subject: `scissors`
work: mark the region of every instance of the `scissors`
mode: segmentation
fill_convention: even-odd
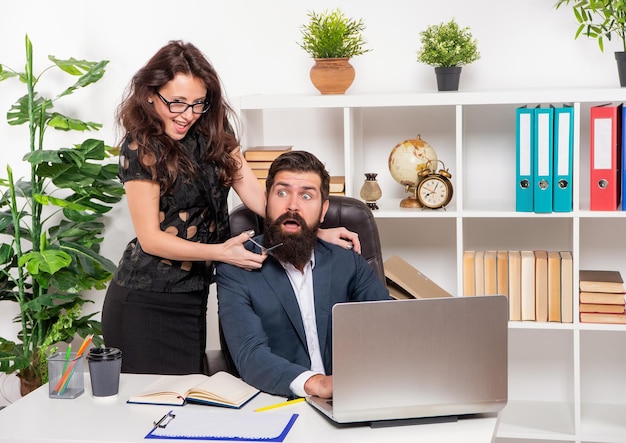
[[[272,255],[271,252],[273,250],[283,245],[283,243],[280,243],[268,248],[265,247],[251,238],[248,240],[253,243],[255,245],[259,247],[262,251],[264,253],[268,255]]]

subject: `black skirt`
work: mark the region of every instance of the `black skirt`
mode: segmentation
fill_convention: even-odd
[[[119,348],[122,352],[122,372],[133,373],[171,374],[206,373],[206,319],[208,290],[180,293],[165,293],[130,290],[120,286],[112,280],[107,291],[102,312],[102,325],[104,341],[106,346]]]

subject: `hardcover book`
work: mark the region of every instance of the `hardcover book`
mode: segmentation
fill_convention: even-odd
[[[249,385],[242,380],[226,372],[221,371],[209,376],[202,374],[174,375],[163,375],[145,388],[129,398],[128,403],[156,404],[181,406],[188,402],[234,408],[240,408],[247,402],[259,393],[259,390]]]
[[[272,161],[285,152],[291,151],[294,146],[256,146],[248,148],[244,152],[244,156],[246,160],[259,161]]]
[[[579,312],[598,313],[604,313],[625,314],[625,306],[622,304],[605,304],[583,303],[579,303]]]
[[[579,295],[579,299],[580,303],[610,304],[616,305],[620,305],[624,306],[625,302],[625,294],[623,293],[594,292],[589,292],[581,291]]]
[[[425,298],[449,297],[453,296],[408,263],[399,257],[394,255],[388,258],[384,263],[384,269],[388,288],[392,297],[398,299]]]
[[[616,324],[626,324],[626,315],[622,313],[623,314],[601,313],[592,313],[580,312],[580,321],[583,323],[593,323]]]
[[[624,285],[623,280],[619,271],[609,270],[580,270],[579,274],[580,290],[588,292],[605,292],[622,293],[626,292]]]

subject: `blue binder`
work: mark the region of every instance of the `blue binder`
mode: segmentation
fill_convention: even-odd
[[[570,105],[564,105],[554,109],[554,150],[553,185],[553,212],[571,212],[573,209],[573,189],[572,178],[573,158],[574,116],[574,108]]]
[[[552,192],[553,174],[553,121],[554,108],[551,106],[547,107],[539,107],[535,108],[534,120],[535,124],[534,135],[535,133],[535,140],[533,144],[533,210],[537,213],[548,213],[552,212],[553,198]]]
[[[621,209],[626,211],[626,113],[622,107],[621,112],[621,135],[620,133],[621,141],[621,169],[620,173],[621,177],[621,188],[622,196]]]
[[[525,106],[516,109],[516,212],[533,212],[533,144],[535,139],[534,134],[534,109]]]

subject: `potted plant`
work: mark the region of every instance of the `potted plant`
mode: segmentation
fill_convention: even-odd
[[[477,41],[472,35],[469,27],[460,28],[453,18],[450,22],[430,26],[420,33],[421,47],[417,53],[417,61],[434,67],[437,78],[438,89],[441,91],[458,90],[459,82],[462,66],[474,62],[480,58]]]
[[[0,179],[0,290],[0,300],[18,303],[19,313],[15,320],[20,326],[16,341],[0,336],[0,371],[7,373],[17,372],[21,382],[22,396],[46,381],[46,357],[55,351],[56,344],[93,333],[94,345],[102,344],[100,322],[94,319],[94,314],[82,315],[82,306],[89,301],[80,294],[83,290],[104,289],[116,265],[98,253],[105,225],[99,220],[123,196],[123,188],[117,179],[117,163],[103,162],[113,151],[100,140],[89,139],[75,146],[51,149],[46,146],[46,130],[51,128],[63,131],[98,130],[102,125],[66,116],[53,110],[57,101],[99,80],[103,75],[108,61],[92,62],[72,58],[64,60],[49,55],[50,65],[38,74],[34,72],[32,44],[27,35],[25,72],[19,72],[0,64],[0,81],[15,79],[25,86],[26,92],[7,112],[8,125],[27,125],[29,130],[26,145],[28,149],[23,158],[30,170],[29,178],[15,180],[11,166],[7,166],[7,176]],[[36,91],[46,73],[59,70],[78,79],[55,96],[45,97]]]
[[[365,49],[365,41],[362,34],[365,28],[363,21],[349,18],[338,8],[331,11],[327,10],[322,13],[312,11],[307,14],[309,22],[301,27],[302,41],[297,43],[316,61],[310,72],[310,78],[315,87],[323,94],[343,94],[352,85],[355,75],[354,67],[348,62],[350,58],[370,51],[372,49]]]
[[[582,35],[597,39],[598,45],[601,51],[604,52],[604,39],[610,40],[615,36],[619,39],[620,43],[621,51],[615,51],[615,57],[617,61],[618,71],[621,87],[626,86],[626,1],[622,0],[576,0],[572,6],[573,12],[579,25],[575,34],[575,39]],[[564,5],[569,5],[572,0],[558,0],[555,6],[556,9]]]

